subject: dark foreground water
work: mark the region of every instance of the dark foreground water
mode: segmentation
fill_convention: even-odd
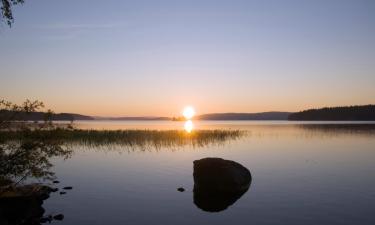
[[[194,126],[201,129],[221,128],[247,130],[247,135],[239,139],[207,146],[196,147],[188,146],[142,150],[118,146],[100,147],[74,146],[71,158],[64,160],[57,158],[53,159],[53,170],[61,183],[55,187],[74,186],[64,196],[54,192],[43,204],[46,214],[64,213],[64,220],[52,222],[60,225],[131,224],[263,224],[328,224],[375,224],[375,125],[347,124],[314,124],[275,122],[203,122]],[[248,191],[232,204],[222,211],[213,213],[202,210],[194,204],[193,181],[193,161],[205,157],[218,157],[236,161],[249,169],[252,176],[252,182]],[[168,122],[90,122],[77,122],[77,127],[103,129],[133,128],[166,129],[176,129],[183,124]],[[177,187],[184,187],[186,192],[178,192]]]

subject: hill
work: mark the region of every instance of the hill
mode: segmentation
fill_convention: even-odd
[[[57,120],[65,121],[78,120],[94,120],[94,118],[93,117],[79,114],[69,113],[56,113],[58,114],[53,114],[51,119],[56,121]],[[15,120],[19,120],[36,121],[40,121],[45,119],[46,113],[42,112],[32,112],[28,113],[19,113],[12,119]],[[7,118],[12,114],[15,112],[5,110],[1,110],[3,111],[0,111],[0,117],[3,118]]]
[[[290,113],[288,112],[262,112],[260,113],[216,113],[199,115],[195,117],[195,119],[202,120],[287,120]]]
[[[138,117],[131,116],[127,117],[94,117],[95,120],[134,120],[132,121],[141,120],[171,120],[171,118],[167,117],[156,117],[150,116]]]
[[[311,121],[375,121],[375,105],[365,105],[361,106],[355,106],[333,107],[328,107],[317,109],[311,109],[295,113],[289,114],[288,120]]]

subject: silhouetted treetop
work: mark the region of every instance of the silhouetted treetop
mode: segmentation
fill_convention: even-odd
[[[295,113],[289,114],[288,120],[296,120],[319,121],[375,121],[375,105],[364,105],[362,106],[356,106],[334,107],[327,107],[319,109],[311,109]]]
[[[24,0],[2,0],[1,2],[2,6],[1,4],[2,20],[3,18],[10,27],[12,23],[13,23],[14,19],[12,11],[12,6],[15,5],[24,3]]]

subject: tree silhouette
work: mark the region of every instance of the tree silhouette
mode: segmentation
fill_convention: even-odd
[[[327,107],[319,109],[311,109],[295,113],[290,114],[288,118],[290,120],[298,120],[315,121],[313,120],[320,121],[318,120],[325,121],[351,121],[349,120],[358,121],[375,121],[375,105],[364,105],[362,106],[356,106],[334,107]]]
[[[37,100],[33,101],[31,101],[27,99],[22,105],[18,105],[6,100],[2,99],[0,99],[0,129],[2,129],[9,128],[11,121],[17,118],[18,115],[30,113],[40,109],[44,107],[44,106],[43,102]]]
[[[14,22],[14,19],[12,11],[12,7],[13,5],[22,4],[24,3],[24,0],[1,0],[2,7],[1,5],[1,7],[2,17],[10,27],[13,22]]]

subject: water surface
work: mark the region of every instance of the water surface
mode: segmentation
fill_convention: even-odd
[[[338,123],[326,122],[322,123],[282,122],[209,121],[211,122],[194,122],[195,129],[236,129],[245,130],[247,134],[240,138],[223,143],[198,146],[163,147],[146,151],[132,150],[121,146],[101,147],[74,146],[73,153],[69,159],[53,158],[53,170],[61,183],[54,186],[70,185],[74,188],[65,195],[54,194],[43,203],[46,213],[63,213],[66,217],[59,224],[78,224],[82,225],[107,224],[268,224],[375,224],[375,162],[375,124],[361,123]],[[205,157],[220,157],[238,162],[251,171],[252,181],[250,188],[236,201],[226,209],[215,213],[203,211],[193,203],[193,161]],[[123,121],[95,122],[79,121],[75,123],[78,128],[101,129],[183,129],[183,123],[164,121]],[[177,187],[184,187],[186,192],[178,192]]]

